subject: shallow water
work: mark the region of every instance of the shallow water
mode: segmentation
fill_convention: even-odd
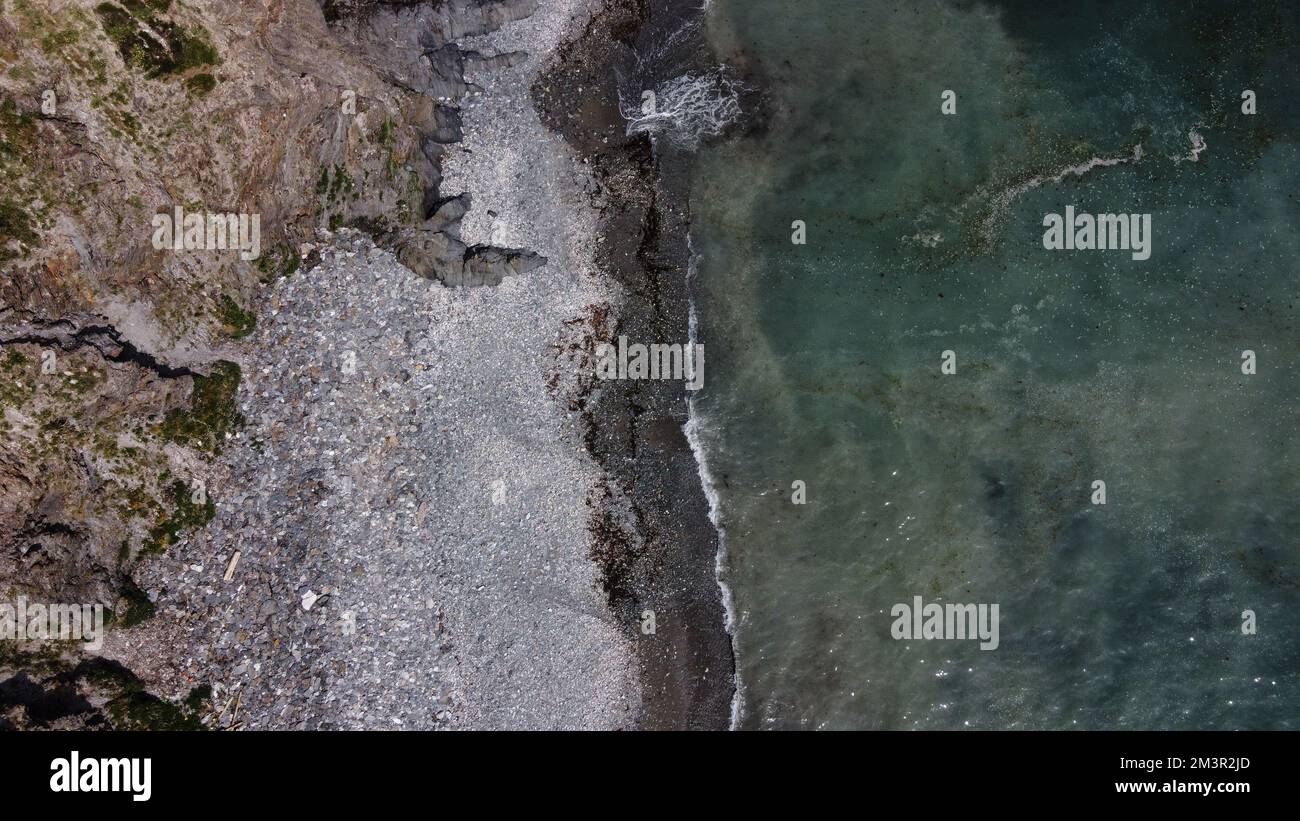
[[[694,404],[727,538],[724,576],[735,598],[743,728],[1293,728],[1300,725],[1300,470],[1295,267],[1300,167],[1294,15],[1282,3],[1088,4],[1048,13],[1043,3],[885,3],[868,0],[713,0],[707,30],[720,56],[763,87],[767,107],[761,128],[697,155],[692,194],[699,334],[708,351],[707,383]],[[1042,217],[1070,206],[1085,213],[1151,213],[1151,258],[1136,261],[1128,251],[1045,250]],[[894,640],[890,608],[918,596],[937,603],[998,603],[1001,642],[994,651],[967,640]],[[1240,113],[1242,88],[1258,93],[1258,114]],[[1124,161],[1053,179],[1087,160]],[[939,113],[944,89],[957,92],[956,115]],[[807,244],[791,244],[791,221],[806,222]],[[1242,350],[1255,351],[1258,373],[1242,374]],[[956,374],[941,374],[942,351],[955,352]],[[1257,634],[1243,635],[1243,610],[1255,612]],[[1106,504],[1092,504],[1094,480],[1106,482]],[[806,505],[792,503],[793,482],[806,482]]]

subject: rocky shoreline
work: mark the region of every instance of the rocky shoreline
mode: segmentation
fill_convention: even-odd
[[[342,48],[375,74],[354,79],[361,107],[337,120],[337,89],[323,88],[294,118],[333,135],[320,158],[273,146],[281,165],[260,197],[272,234],[270,264],[235,275],[240,288],[215,330],[160,331],[148,291],[111,286],[116,314],[34,299],[22,283],[43,287],[36,265],[18,271],[2,312],[8,346],[26,361],[52,345],[78,357],[76,373],[94,372],[96,355],[108,363],[85,402],[163,421],[163,442],[145,425],[115,444],[157,462],[154,482],[127,479],[115,451],[89,457],[100,492],[141,500],[141,520],[76,521],[77,511],[33,477],[22,488],[0,475],[23,541],[1,579],[10,592],[105,601],[117,615],[101,654],[87,659],[66,647],[0,653],[0,725],[17,727],[404,728],[723,728],[729,715],[735,670],[714,565],[718,546],[692,453],[681,430],[688,414],[681,382],[597,383],[592,375],[594,345],[621,332],[653,341],[686,341],[686,216],[644,136],[625,137],[614,80],[646,41],[692,12],[684,5],[588,0],[458,0],[444,4],[332,0],[321,4],[330,32],[308,26],[311,49]],[[266,47],[280,64],[307,66],[296,44],[284,39],[295,0],[281,0],[246,40],[219,38],[217,51]],[[318,207],[267,199],[317,175]],[[12,451],[34,410],[7,402]],[[178,507],[148,528],[153,497]],[[391,97],[377,118],[372,100],[383,86]],[[67,459],[88,459],[73,441]]]
[[[735,664],[716,568],[719,545],[695,456],[683,430],[690,415],[683,381],[624,381],[594,384],[578,403],[587,425],[586,446],[606,472],[616,497],[621,490],[623,505],[607,505],[596,524],[601,540],[597,555],[611,607],[635,632],[639,622],[653,613],[654,635],[633,635],[642,668],[643,727],[657,729],[727,729],[735,687]],[[646,135],[628,136],[619,103],[628,97],[639,100],[641,83],[650,88],[688,67],[704,53],[698,34],[701,7],[673,0],[647,4],[612,0],[534,91],[548,125],[563,135],[592,165],[602,209],[600,265],[618,289],[620,300],[596,337],[607,342],[622,334],[642,342],[685,343],[689,338],[689,223],[683,163],[655,151]]]

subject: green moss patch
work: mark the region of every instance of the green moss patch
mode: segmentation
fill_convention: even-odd
[[[218,317],[222,324],[225,333],[234,338],[242,338],[248,336],[256,328],[256,317],[252,312],[242,308],[230,296],[222,294],[218,304]]]
[[[128,576],[122,579],[120,593],[125,602],[125,606],[121,615],[116,621],[116,626],[123,628],[129,628],[139,624],[153,617],[156,612],[155,606],[144,591]]]
[[[160,553],[179,540],[181,534],[206,526],[215,515],[215,505],[209,497],[201,504],[194,502],[190,488],[182,481],[175,480],[169,490],[174,507],[172,513],[159,521],[155,527],[151,530],[143,548],[146,553]]]
[[[10,201],[0,201],[0,261],[7,261],[24,255],[23,248],[35,246],[39,243],[39,236],[36,232],[32,216],[24,209]],[[14,242],[18,242],[18,248],[12,247]]]
[[[33,368],[29,359],[17,351],[12,349],[0,357],[0,412],[5,407],[21,407],[27,403],[34,393],[33,377],[29,375]]]
[[[241,375],[240,367],[233,362],[223,361],[217,364],[210,376],[194,376],[189,409],[172,409],[166,415],[160,433],[166,440],[194,447],[210,453],[220,453],[226,434],[244,423],[243,416],[237,411],[235,398]]]
[[[122,0],[121,4],[106,2],[99,4],[95,10],[105,34],[112,40],[126,65],[152,78],[184,73],[192,69],[220,64],[220,57],[203,30],[186,29],[163,16],[171,7],[171,0]]]
[[[336,165],[334,179],[329,191],[329,200],[334,201],[354,192],[354,183],[352,179],[345,169],[341,166]]]
[[[92,727],[106,726],[121,731],[161,730],[166,731],[199,731],[205,729],[201,719],[210,709],[212,692],[209,686],[196,686],[179,702],[164,700],[147,692],[143,681],[120,663],[100,657],[84,659],[74,665],[71,658],[59,652],[59,643],[49,642],[39,651],[8,650],[4,645],[13,643],[0,642],[0,669],[18,670],[35,679],[17,701],[5,703],[0,699],[0,709],[23,703],[22,696],[56,696],[62,708],[43,718],[29,716],[35,728],[51,728],[50,722],[65,716],[79,716],[90,721]],[[91,702],[106,698],[102,711],[93,707]]]
[[[119,694],[105,704],[105,711],[114,729],[121,731],[199,731],[205,729],[200,718],[211,697],[211,688],[204,686],[193,688],[182,703],[176,704],[159,698],[145,691],[142,681],[124,669],[110,681],[101,675],[101,686],[116,688]]]
[[[31,114],[20,110],[12,99],[5,99],[0,104],[0,163],[8,164],[18,162],[25,163],[33,156],[38,142],[38,134],[35,119]]]
[[[192,76],[187,79],[185,84],[188,91],[195,96],[204,96],[211,92],[216,86],[216,79],[212,74],[206,73],[200,73]]]
[[[164,731],[195,731],[204,729],[198,716],[190,711],[158,698],[144,691],[137,691],[117,697],[105,705],[110,720],[116,730],[137,731],[141,730]]]
[[[270,284],[278,278],[290,276],[300,268],[301,262],[299,255],[292,247],[285,245],[272,249],[269,253],[265,253],[257,260],[256,265],[260,272],[259,281],[264,284]]]

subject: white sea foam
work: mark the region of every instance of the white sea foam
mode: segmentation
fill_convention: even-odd
[[[718,536],[718,548],[715,559],[715,574],[725,613],[725,627],[731,638],[733,653],[736,664],[733,680],[734,687],[731,708],[730,729],[737,730],[742,715],[743,691],[736,641],[736,612],[731,589],[724,579],[726,562],[726,530],[720,523],[720,498],[709,466],[703,441],[700,417],[696,409],[694,395],[688,395],[688,418],[683,430],[696,460],[702,487],[709,505],[709,518]],[[698,323],[693,285],[697,272],[698,258],[695,254],[688,234],[687,240],[689,257],[687,278],[688,294],[688,341],[694,345],[698,340]]]
[[[1193,126],[1188,133],[1188,137],[1191,144],[1190,152],[1186,155],[1173,156],[1174,163],[1185,161],[1198,162],[1200,154],[1207,148],[1207,143],[1203,136]]]
[[[992,237],[1001,219],[1020,196],[1029,191],[1048,183],[1056,184],[1071,176],[1082,176],[1095,169],[1140,162],[1143,157],[1143,146],[1138,142],[1130,156],[1110,157],[1093,157],[1082,163],[1065,167],[1054,173],[1036,176],[1001,192],[993,201],[991,210],[984,223],[985,236]]]
[[[649,111],[640,109],[641,101],[620,100],[621,115],[628,121],[626,128],[627,135],[644,134],[660,137],[689,150],[695,150],[704,140],[719,136],[741,118],[740,92],[743,85],[732,76],[727,66],[720,66],[703,73],[685,73],[665,82],[653,91],[653,105]]]

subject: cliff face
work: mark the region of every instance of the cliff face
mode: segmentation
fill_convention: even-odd
[[[206,524],[215,512],[207,491],[211,458],[225,448],[243,446],[235,394],[242,375],[235,343],[255,328],[260,288],[312,261],[317,243],[343,225],[368,231],[419,274],[453,285],[493,284],[544,262],[528,251],[461,244],[457,223],[470,202],[439,197],[440,156],[460,135],[457,101],[475,89],[463,80],[465,62],[486,59],[457,49],[453,38],[487,31],[532,12],[536,0],[427,3],[281,0],[0,0],[0,347],[0,598],[104,604],[120,626],[148,617],[152,606],[131,580],[136,563]],[[0,651],[0,674],[25,667],[24,688],[0,687],[0,708],[17,725],[61,720],[64,712],[130,726],[129,712],[98,711],[105,697],[139,697],[139,686],[128,671],[73,666],[76,655],[32,654],[7,643]],[[90,706],[35,714],[30,707],[53,689],[74,694],[57,702]],[[111,689],[85,701],[93,680]],[[243,229],[220,232],[211,214]],[[180,219],[175,233],[157,215]],[[193,234],[185,217],[202,220]]]

